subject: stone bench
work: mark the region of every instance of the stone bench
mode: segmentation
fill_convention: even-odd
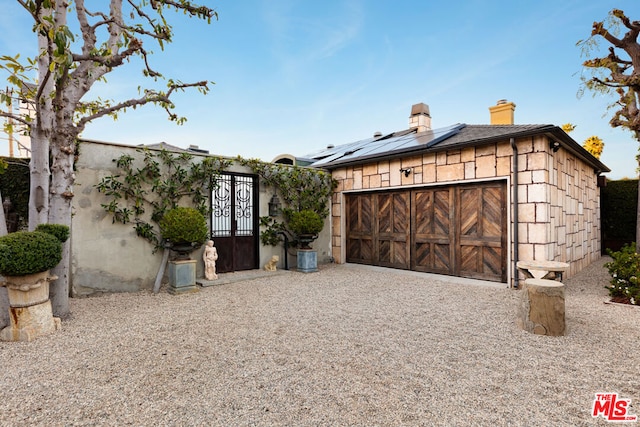
[[[555,336],[561,336],[565,335],[566,328],[565,319],[565,287],[563,283],[553,280],[529,278],[525,280],[524,285],[521,290],[521,298],[518,313],[517,323],[520,328],[528,332],[540,335]]]

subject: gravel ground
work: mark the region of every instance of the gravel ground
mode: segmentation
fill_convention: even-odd
[[[143,292],[71,300],[72,315],[61,331],[29,343],[0,343],[0,425],[5,426],[210,426],[429,426],[433,425],[540,426],[609,425],[604,419],[590,417],[595,392],[616,392],[632,401],[631,414],[640,414],[640,308],[605,304],[608,278],[603,258],[567,282],[566,314],[569,335],[562,337],[537,336],[519,330],[514,322],[519,291],[441,281],[433,277],[396,271],[345,265],[325,266],[319,273],[305,274],[296,272],[201,289],[200,293],[176,296]]]

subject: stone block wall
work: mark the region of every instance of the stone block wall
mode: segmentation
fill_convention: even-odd
[[[550,260],[568,262],[572,265],[566,277],[569,277],[600,257],[600,201],[597,177],[592,168],[562,148],[554,154],[549,147],[547,136],[517,139],[518,159],[519,258],[523,260]],[[508,140],[499,143],[442,152],[411,156],[361,165],[343,167],[333,170],[333,176],[339,183],[332,199],[332,253],[336,262],[344,263],[343,242],[344,227],[342,201],[344,192],[440,184],[453,184],[474,180],[478,181],[505,178],[510,186],[508,201],[513,193],[512,164],[513,150]],[[400,172],[400,168],[412,168],[412,173],[407,176]],[[513,205],[511,203],[510,222],[513,228]],[[513,254],[513,233],[509,232],[511,239],[511,254]],[[507,262],[512,266],[512,258]]]

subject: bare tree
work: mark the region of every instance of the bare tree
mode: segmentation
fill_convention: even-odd
[[[593,22],[591,35],[588,39],[579,42],[587,56],[591,55],[592,51],[597,45],[599,38],[603,38],[610,44],[607,56],[591,58],[584,61],[583,66],[592,72],[588,77],[583,77],[583,81],[587,89],[602,93],[610,93],[615,92],[617,99],[611,106],[615,113],[610,121],[611,127],[621,127],[630,130],[640,143],[640,46],[638,39],[640,32],[640,21],[632,21],[620,9],[614,9],[610,12],[608,21]],[[636,249],[640,254],[640,202],[637,211],[636,240]],[[637,156],[638,161],[640,173],[640,155]],[[617,33],[625,32],[621,37]],[[639,201],[640,199],[640,185],[639,187]]]
[[[161,48],[172,41],[173,30],[167,19],[167,12],[179,12],[191,17],[209,22],[218,15],[213,9],[187,0],[115,0],[87,3],[83,0],[16,0],[33,19],[33,29],[39,48],[37,57],[21,61],[18,56],[0,56],[0,67],[10,74],[8,81],[22,97],[33,103],[35,110],[34,117],[11,113],[6,109],[0,109],[0,116],[9,117],[29,132],[32,144],[30,201],[29,206],[29,228],[34,229],[37,224],[48,222],[71,226],[71,220],[74,177],[73,169],[77,138],[89,122],[104,116],[116,117],[117,113],[146,104],[155,104],[166,110],[169,119],[181,125],[186,119],[175,114],[171,97],[175,92],[194,87],[204,94],[208,92],[208,81],[185,83],[166,78],[150,66],[150,53],[144,47],[145,42],[157,43]],[[96,82],[103,81],[109,72],[130,62],[134,58],[141,59],[143,75],[155,82],[163,79],[166,83],[166,90],[147,89],[140,92],[139,97],[121,101],[86,101],[85,97]],[[54,316],[68,315],[69,273],[70,248],[68,242],[64,245],[62,262],[52,271],[60,278],[50,287]],[[80,34],[73,34],[67,21],[74,18],[73,28],[79,28]],[[37,71],[37,80],[31,81],[30,74]],[[7,106],[10,101],[5,97],[1,99]]]

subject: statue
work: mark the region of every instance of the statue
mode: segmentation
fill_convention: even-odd
[[[267,271],[276,271],[277,269],[277,264],[279,260],[279,256],[275,254],[267,264],[265,264],[264,269]]]
[[[203,257],[205,268],[205,278],[208,280],[214,280],[218,278],[216,271],[216,260],[218,259],[218,255],[217,250],[214,246],[214,240],[209,240],[206,245],[203,253]]]

